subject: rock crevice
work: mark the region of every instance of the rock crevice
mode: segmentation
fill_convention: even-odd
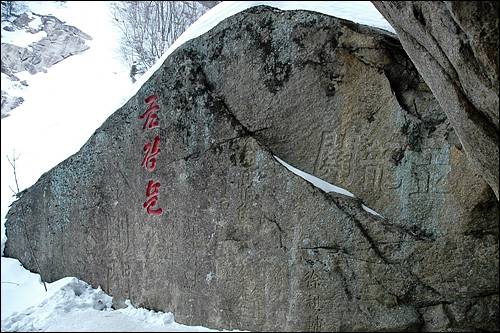
[[[391,34],[316,13],[297,11],[286,12],[259,6],[229,18],[208,33],[183,45],[168,57],[163,65],[124,106],[107,119],[80,151],[44,175],[15,202],[8,213],[6,255],[19,258],[25,266],[37,272],[22,227],[28,232],[43,278],[49,282],[71,274],[100,287],[113,296],[116,307],[128,298],[136,305],[175,313],[180,323],[228,329],[314,331],[473,329],[496,330],[498,298],[473,296],[498,294],[498,204],[490,187],[468,168],[464,154],[448,136],[451,125]],[[354,192],[360,199],[324,192],[284,168],[273,156],[279,156],[292,165]],[[407,67],[400,77],[412,80],[394,87],[408,106],[417,105],[419,118],[404,110],[393,93],[389,80],[397,81],[396,59]],[[162,215],[149,215],[144,207],[150,179],[158,183],[157,207],[162,208]],[[143,120],[138,119],[156,94],[158,127],[143,130]],[[146,143],[160,140],[155,169],[150,172],[142,165]],[[362,209],[363,201],[387,218],[376,217]],[[489,230],[487,235],[476,237],[482,229]],[[286,64],[286,69],[278,72],[278,64]]]
[[[499,128],[498,43],[498,3],[493,1],[465,2],[431,2],[373,1],[374,5],[391,24],[397,32],[404,48],[436,97],[454,128],[474,169],[480,174],[493,189],[498,200],[499,168]]]

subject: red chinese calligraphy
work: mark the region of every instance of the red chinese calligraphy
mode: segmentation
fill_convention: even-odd
[[[141,166],[146,168],[149,172],[151,172],[155,170],[157,157],[160,151],[159,145],[160,141],[160,140],[159,136],[156,136],[152,144],[149,142],[145,144],[143,149],[145,153],[144,159],[143,160],[141,164]]]
[[[147,110],[137,118],[144,119],[143,130],[147,128],[150,129],[159,127],[158,117],[156,113],[160,108],[157,103],[158,97],[157,95],[150,95],[144,100],[148,105]],[[158,202],[158,197],[160,185],[160,182],[154,182],[153,180],[149,180],[146,190],[146,194],[147,200],[143,203],[143,207],[145,208],[148,215],[162,215],[162,208],[155,208]],[[155,171],[157,159],[160,151],[159,145],[160,139],[158,134],[154,139],[152,143],[148,141],[143,148],[145,154],[140,167],[143,167],[150,172]]]
[[[144,114],[140,115],[138,119],[145,119],[145,121],[143,127],[143,131],[146,127],[146,126],[150,129],[157,127],[159,127],[159,123],[158,121],[156,112],[160,109],[159,105],[156,102],[159,96],[155,95],[149,95],[145,100],[145,101],[148,105],[148,107]]]
[[[158,200],[158,194],[160,186],[160,182],[154,182],[151,179],[148,183],[146,191],[147,200],[143,205],[149,215],[161,215],[163,210],[161,208],[153,209],[156,204]]]

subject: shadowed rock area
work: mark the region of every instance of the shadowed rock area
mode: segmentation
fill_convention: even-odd
[[[397,32],[406,51],[446,112],[447,116],[457,133],[474,168],[494,190],[498,200],[499,170],[499,46],[499,2],[493,1],[373,1],[375,6],[391,24]]]
[[[468,163],[465,153],[446,116],[393,34],[376,29],[307,12],[283,12],[276,10],[261,11],[255,9],[247,15],[229,18],[221,28],[208,32],[207,39],[190,47],[203,62],[206,76],[214,91],[221,95],[236,118],[277,155],[296,167],[350,191],[385,217],[396,219],[410,227],[417,226],[434,235],[446,233],[450,227],[449,219],[471,223],[472,206],[489,201],[492,194],[487,185]]]
[[[468,168],[463,152],[443,114],[392,34],[323,15],[302,11],[283,12],[265,7],[255,7],[225,20],[212,31],[178,48],[134,96],[99,128],[80,151],[45,174],[13,204],[6,221],[8,239],[4,254],[19,258],[27,268],[40,273],[47,282],[73,275],[109,291],[117,307],[128,297],[134,305],[175,312],[177,322],[225,329],[316,331],[389,330],[498,330],[498,204],[491,189]],[[324,193],[288,171],[272,157],[273,153],[296,166],[349,189],[387,217],[381,219],[362,210],[360,200]],[[148,215],[144,206],[148,180],[161,183],[154,209],[163,208],[162,216]],[[153,143],[156,136],[160,137],[155,169],[151,173],[142,165],[145,143]],[[155,94],[159,127],[143,129],[142,115]],[[35,253],[40,270],[31,254]]]

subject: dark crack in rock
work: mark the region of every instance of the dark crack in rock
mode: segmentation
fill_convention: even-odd
[[[463,152],[444,137],[450,128],[436,103],[392,35],[335,18],[304,11],[285,12],[258,6],[229,18],[208,33],[181,46],[124,106],[111,115],[78,152],[45,174],[12,205],[6,220],[7,240],[5,255],[18,258],[29,270],[38,271],[27,246],[29,240],[40,265],[42,278],[49,281],[72,275],[101,287],[113,296],[116,308],[128,298],[136,305],[175,313],[177,322],[216,328],[276,331],[353,331],[498,330],[498,204],[491,189],[469,170]],[[388,218],[375,217],[362,209],[361,200],[325,193],[290,172],[273,158],[272,154],[356,192],[363,201],[376,204]],[[160,128],[143,131],[140,116],[146,109],[145,98],[156,93]],[[144,144],[158,135],[161,141],[156,169],[152,174],[141,167]],[[162,216],[150,216],[145,213],[146,185],[151,178],[161,183],[157,205],[163,209]],[[400,56],[399,65],[407,68],[407,84],[398,83],[391,65]]]
[[[403,46],[434,94],[455,130],[471,163],[472,167],[493,189],[498,200],[499,172],[499,46],[499,2],[495,1],[373,1],[374,5],[391,24],[397,32]]]

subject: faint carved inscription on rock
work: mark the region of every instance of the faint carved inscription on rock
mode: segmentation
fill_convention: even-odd
[[[319,177],[339,182],[339,184],[355,186],[366,191],[376,191],[393,190],[401,187],[403,180],[398,174],[397,169],[404,168],[401,161],[408,153],[403,150],[400,144],[393,142],[381,142],[377,140],[369,141],[358,134],[347,134],[338,130],[322,132],[322,138],[315,166],[315,172]],[[450,167],[446,148],[432,148],[426,147],[420,152],[410,152],[414,158],[409,159],[410,175],[412,185],[408,195],[447,193],[446,182]],[[348,136],[352,140],[346,140]]]
[[[427,147],[422,149],[422,156],[419,161],[413,164],[411,170],[414,181],[413,186],[409,194],[410,196],[433,193],[434,194],[443,194],[448,192],[446,185],[447,177],[451,169],[449,165],[447,153],[445,149]]]
[[[322,327],[321,308],[321,298],[319,289],[321,285],[321,280],[320,276],[316,270],[312,269],[305,272],[303,278],[303,284],[305,291],[304,305],[310,315],[306,319],[306,329],[309,331],[321,331]]]
[[[249,319],[251,321],[258,321],[264,319],[264,315],[261,309],[265,308],[264,296],[262,288],[253,280],[245,284],[243,288],[241,299],[242,299],[241,306],[242,315]],[[248,277],[249,272],[246,270],[244,272]]]
[[[351,185],[358,181],[364,190],[373,190],[394,189],[401,186],[401,182],[394,179],[394,175],[391,159],[395,152],[401,149],[399,144],[390,142],[382,144],[378,141],[363,141],[361,134],[347,134],[338,130],[335,130],[322,133],[322,138],[315,166],[315,173],[322,178],[334,179],[341,182],[345,185]],[[346,140],[348,136],[353,139]]]
[[[320,278],[317,272],[313,269],[305,272],[303,280],[306,288],[306,289],[310,290],[311,289],[317,289],[320,285]]]
[[[336,179],[348,179],[351,174],[352,165],[351,164],[354,158],[354,150],[346,149],[345,137],[345,133],[338,133],[338,131],[326,131],[322,133],[321,143],[315,167],[316,173],[321,177],[332,176]]]

